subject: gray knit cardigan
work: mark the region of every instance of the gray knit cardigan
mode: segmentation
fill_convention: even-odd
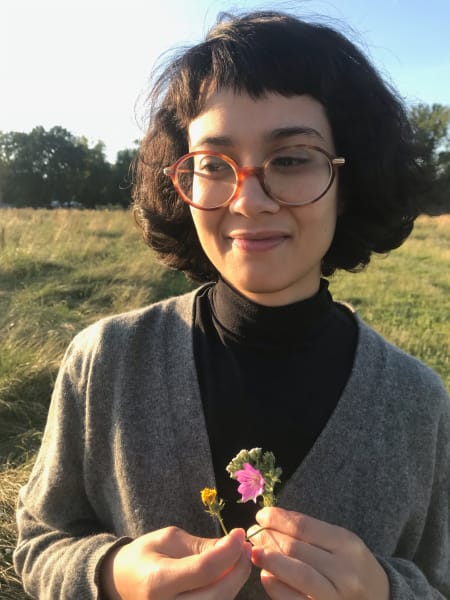
[[[193,292],[137,311],[102,320],[78,334],[68,349],[56,383],[42,445],[28,484],[20,492],[18,511],[19,538],[13,561],[28,594],[41,600],[90,600],[100,597],[96,585],[99,561],[114,544],[169,525],[177,525],[198,536],[217,536],[221,534],[200,503],[200,489],[215,486],[213,468],[193,355]],[[391,600],[450,599],[449,489],[450,457],[450,401],[440,378],[421,363],[389,344],[357,317],[359,329],[358,343],[352,373],[336,408],[314,446],[279,495],[280,505],[350,529],[361,537],[383,565],[391,582]],[[267,598],[255,572],[237,598],[253,600]]]

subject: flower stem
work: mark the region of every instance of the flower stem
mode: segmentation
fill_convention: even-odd
[[[248,541],[254,536],[258,534],[264,530],[265,530],[265,527],[261,527],[261,528],[257,530],[251,534],[247,536],[246,537],[246,541]]]
[[[226,536],[227,534],[228,536],[228,532],[225,526],[222,518],[219,512],[218,514],[217,512],[216,516],[218,520],[222,530]]]

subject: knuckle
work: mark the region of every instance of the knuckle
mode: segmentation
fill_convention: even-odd
[[[341,583],[341,590],[345,593],[345,597],[358,599],[362,597],[364,592],[364,588],[361,581],[360,577],[354,572],[351,573],[347,573],[342,576]]]
[[[305,515],[295,515],[292,520],[295,527],[295,531],[297,539],[307,539],[308,535],[309,528],[308,517]]]
[[[314,573],[313,568],[303,563],[297,570],[297,585],[300,590],[306,590],[311,589],[314,585]]]
[[[349,554],[352,556],[353,560],[358,562],[364,559],[367,551],[366,547],[363,541],[355,534],[349,531],[345,531],[345,546],[348,550]]]
[[[161,541],[166,542],[164,543],[169,543],[173,542],[179,538],[181,530],[178,527],[174,526],[169,526],[161,530]]]
[[[280,582],[270,572],[265,570],[261,570],[260,576],[260,580],[264,588],[269,594],[276,591],[280,586]]]
[[[355,534],[347,530],[342,530],[342,542],[345,549],[346,558],[340,573],[340,580],[339,587],[345,595],[345,597],[357,599],[363,597],[365,588],[361,578],[361,573],[364,572],[364,565],[367,555],[367,548],[363,541]]]
[[[280,551],[284,554],[291,557],[295,556],[295,553],[297,545],[294,539],[292,538],[284,538],[280,540],[279,545]]]

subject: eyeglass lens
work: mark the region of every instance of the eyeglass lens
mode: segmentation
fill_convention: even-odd
[[[266,190],[272,197],[284,202],[298,205],[310,203],[322,195],[329,185],[333,171],[331,163],[325,153],[312,148],[298,147],[284,148],[272,155],[264,165],[264,179]],[[176,173],[178,186],[184,195],[194,204],[204,208],[211,208],[221,206],[229,200],[235,191],[238,180],[237,173],[232,164],[220,157],[205,153],[189,156],[179,164]]]

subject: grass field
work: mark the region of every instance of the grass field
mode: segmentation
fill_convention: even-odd
[[[104,315],[122,312],[186,290],[193,286],[182,275],[158,266],[141,240],[129,213],[122,211],[0,210],[0,600],[16,600],[26,598],[11,567],[11,555],[15,540],[14,509],[18,487],[26,480],[45,420],[52,386],[63,351],[74,334],[87,324]],[[400,347],[426,362],[439,373],[450,388],[450,216],[419,219],[413,234],[404,246],[387,257],[375,257],[366,271],[359,274],[339,273],[331,279],[331,290],[335,298],[350,302],[367,322]]]

